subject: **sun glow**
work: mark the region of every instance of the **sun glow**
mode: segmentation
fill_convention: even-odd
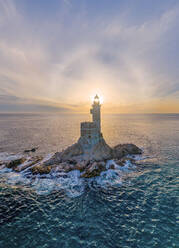
[[[94,94],[93,96],[92,94],[90,98],[92,103],[93,103],[96,95],[100,98],[99,99],[100,104],[103,104],[104,100],[103,96],[100,94]]]

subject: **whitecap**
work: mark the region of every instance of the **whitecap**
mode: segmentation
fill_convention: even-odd
[[[8,172],[10,173],[6,173],[6,182],[11,185],[27,185],[31,183],[31,180],[27,178],[26,178],[20,173],[12,172]]]
[[[126,159],[125,164],[124,166],[119,166],[118,170],[119,169],[121,171],[126,172],[130,172],[135,169],[136,169],[136,165],[129,160],[127,160]]]
[[[106,164],[106,169],[109,169],[111,165],[114,165],[116,167],[117,164],[116,164],[114,160],[108,160]]]
[[[0,174],[3,174],[8,173],[12,171],[12,169],[8,168],[3,165],[1,166],[0,167]]]
[[[99,176],[94,179],[96,183],[102,187],[113,186],[113,185],[117,186],[121,186],[122,182],[121,180],[121,176],[119,172],[116,170],[109,169],[106,171],[101,172],[100,176]]]
[[[36,191],[37,194],[42,195],[47,195],[49,194],[54,190],[55,186],[55,181],[51,179],[45,178],[41,179],[43,178],[36,178],[32,184],[32,188]]]
[[[65,192],[69,197],[76,197],[82,194],[83,194],[85,188],[84,179],[80,178],[81,173],[80,172],[79,170],[75,170],[67,173],[63,176],[56,179],[56,190],[63,189]]]

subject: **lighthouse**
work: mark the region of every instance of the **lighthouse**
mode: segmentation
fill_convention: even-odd
[[[82,122],[81,125],[81,135],[79,141],[83,148],[88,149],[99,143],[103,136],[102,137],[101,128],[101,106],[100,101],[98,96],[97,94],[94,98],[90,112],[92,115],[92,122]]]
[[[100,111],[101,107],[98,95],[97,94],[94,98],[93,105],[92,103],[92,108],[90,110],[91,115],[92,113],[92,117],[93,123],[96,123],[96,125],[98,128],[99,133],[101,133],[101,113]]]

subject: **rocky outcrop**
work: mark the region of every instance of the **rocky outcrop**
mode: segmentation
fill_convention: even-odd
[[[45,165],[58,164],[62,162],[67,162],[73,164],[78,163],[84,160],[87,161],[99,161],[111,159],[113,156],[113,152],[112,148],[108,145],[106,143],[104,139],[102,138],[99,142],[93,146],[88,148],[89,149],[84,149],[80,142],[76,143],[64,150],[65,151],[55,153],[53,157],[49,160],[45,162]]]
[[[142,150],[135,145],[133,144],[120,144],[116,146],[113,149],[113,158],[118,159],[120,159],[128,155],[135,155],[142,154]]]
[[[85,145],[80,142],[76,143],[60,153],[59,152],[55,153],[53,157],[49,160],[45,162],[45,166],[53,165],[57,166],[55,168],[56,171],[61,171],[68,172],[71,170],[80,170],[80,172],[83,172],[81,176],[82,177],[88,178],[92,177],[99,176],[102,171],[106,170],[105,161],[112,159],[114,159],[115,163],[120,166],[124,166],[127,160],[131,160],[132,163],[136,162],[131,158],[126,156],[132,155],[141,154],[142,150],[133,144],[120,144],[116,146],[112,149],[105,141],[102,137],[99,142],[91,147],[84,149]],[[36,169],[33,169],[33,171],[37,172],[39,168],[40,173],[42,173],[41,168],[37,167]],[[109,168],[111,169],[115,169],[115,165],[111,164]]]
[[[45,162],[45,165],[58,164],[62,162],[67,162],[73,164],[79,163],[83,160],[88,161],[103,161],[111,159],[120,159],[126,156],[131,155],[142,154],[142,150],[135,145],[133,144],[120,144],[116,146],[112,149],[105,141],[103,137],[99,142],[92,147],[88,149],[85,150],[80,143],[76,143],[65,150],[64,151],[55,153],[53,157],[49,160]]]
[[[83,154],[83,150],[82,146],[78,143],[77,143],[73,144],[73,145],[69,147],[61,153],[61,160],[64,161],[72,159],[74,157],[75,157],[79,156]]]
[[[74,144],[73,145],[68,147],[68,148],[61,152],[56,152],[52,158],[50,158],[47,162],[46,160],[45,165],[58,164],[62,162],[64,162],[68,161],[70,163],[72,161],[74,162],[72,163],[77,163],[76,159],[74,159],[82,155],[83,155],[83,150],[82,146],[78,143],[76,143]]]
[[[130,155],[142,154],[142,150],[133,144],[120,144],[112,148],[106,144],[105,140],[102,137],[99,142],[91,147],[83,147],[80,142],[74,144],[63,151],[55,153],[48,161],[44,161],[42,157],[38,156],[27,158],[22,157],[2,164],[9,168],[17,172],[27,170],[33,174],[31,175],[43,174],[47,174],[55,172],[64,172],[66,173],[72,170],[79,170],[81,173],[81,177],[85,178],[89,178],[99,176],[101,172],[107,169],[115,169],[117,165],[120,166],[125,166],[127,160],[131,162],[131,163],[135,163],[135,161]],[[106,161],[111,159],[114,161],[108,166],[106,166]]]

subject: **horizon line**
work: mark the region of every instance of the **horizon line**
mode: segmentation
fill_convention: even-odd
[[[81,114],[90,114],[87,112],[69,112],[63,111],[65,112],[51,111],[45,111],[37,112],[39,111],[29,112],[31,111],[27,112],[12,112],[6,111],[8,112],[0,112],[0,114],[63,114],[67,115],[72,114],[76,115]],[[115,113],[103,112],[102,115],[107,114],[116,115],[114,114],[119,115],[117,114],[126,115],[152,115],[157,114],[155,115],[160,114],[162,115],[177,114],[178,116],[179,112],[165,112],[167,113],[159,112],[153,112],[149,113],[145,112],[139,113],[138,112],[134,113],[119,113],[121,112]]]

